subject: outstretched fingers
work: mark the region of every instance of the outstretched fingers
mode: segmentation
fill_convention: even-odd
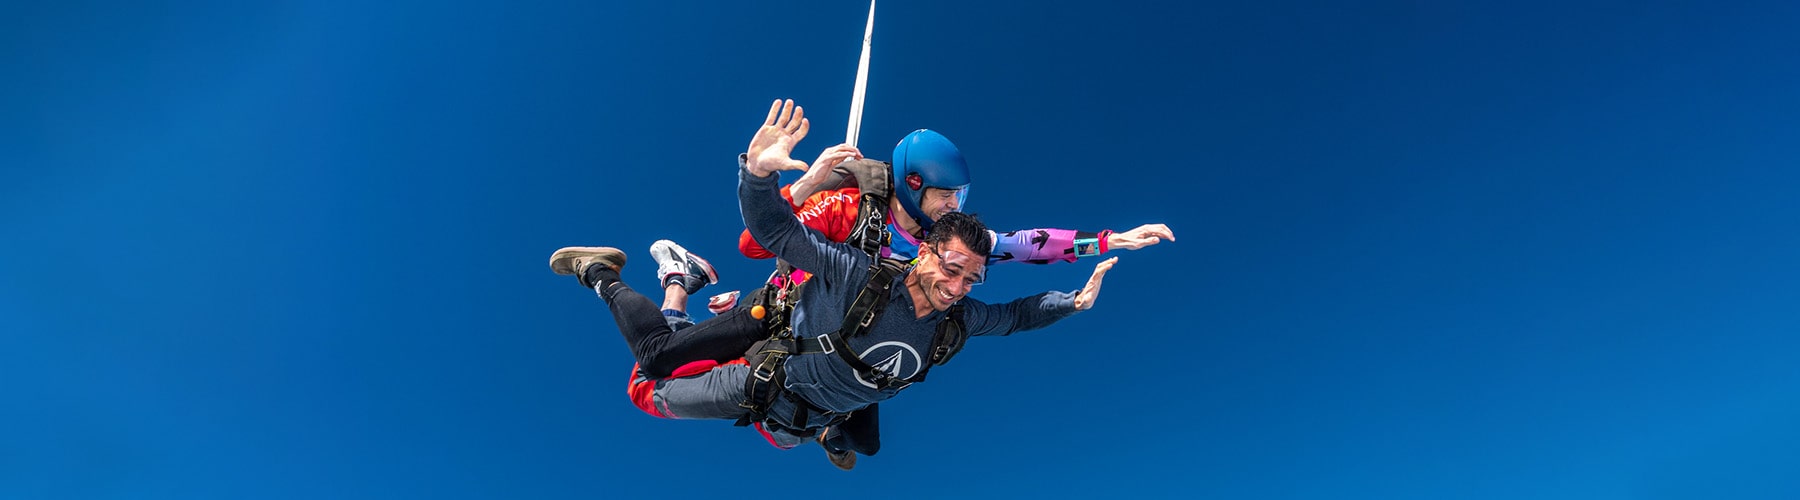
[[[791,99],[777,100],[773,103],[762,127],[757,130],[747,150],[748,162],[746,166],[750,168],[752,174],[762,178],[778,170],[806,170],[807,164],[789,157],[793,146],[802,139],[809,127],[803,115],[803,110],[794,104]]]
[[[1170,230],[1164,225],[1141,225],[1138,230],[1143,230],[1143,236],[1152,237],[1162,237],[1171,241],[1175,241],[1175,234],[1174,230]]]
[[[1172,241],[1176,241],[1171,229],[1170,230],[1165,224],[1148,224],[1142,227],[1146,228],[1146,233],[1153,236],[1157,236]]]
[[[1080,310],[1085,310],[1093,307],[1101,287],[1105,274],[1118,262],[1118,257],[1113,257],[1097,264],[1093,273],[1087,283],[1078,293],[1075,299],[1075,309]]]
[[[1164,224],[1147,224],[1122,233],[1115,233],[1116,239],[1112,240],[1111,245],[1117,248],[1134,250],[1159,243],[1163,238],[1171,241],[1175,240],[1171,230]]]
[[[778,115],[780,114],[783,103],[783,99],[776,99],[773,102],[765,120],[764,126],[773,126],[776,124]],[[791,100],[786,101],[791,104]]]
[[[797,143],[803,139],[809,130],[809,121],[804,118],[804,111],[803,107],[795,106],[790,121],[784,124],[784,129],[789,135],[793,137],[793,142]]]
[[[809,121],[805,119],[803,107],[795,105],[792,99],[778,99],[772,105],[764,124],[765,127],[773,127],[785,135],[790,136],[792,142],[796,143],[803,139],[809,130]]]

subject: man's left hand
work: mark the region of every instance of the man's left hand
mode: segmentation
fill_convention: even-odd
[[[1114,265],[1119,257],[1113,257],[1097,264],[1093,273],[1087,283],[1077,294],[1074,301],[1075,308],[1079,311],[1093,307],[1098,295],[1104,276]]]

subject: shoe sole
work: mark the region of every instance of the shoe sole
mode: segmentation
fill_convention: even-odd
[[[707,275],[708,279],[708,284],[717,284],[719,280],[715,269],[708,261],[696,255],[690,253],[687,254],[687,258],[691,259],[700,265]]]
[[[849,451],[843,452],[843,456],[833,452],[827,451],[828,455],[828,459],[833,465],[841,470],[849,471],[854,469],[857,460],[854,452]]]
[[[699,264],[707,276],[709,285],[718,283],[718,277],[715,269],[708,261],[688,251],[683,247],[669,240],[659,240],[651,246],[650,251],[654,259],[658,262],[660,271],[662,262],[669,260],[681,261],[685,265],[687,260],[691,260]],[[662,276],[658,275],[661,280]]]
[[[578,270],[573,269],[575,261],[582,257],[594,257],[593,262],[604,262],[613,266],[617,270],[621,269],[626,261],[626,254],[621,250],[610,247],[565,247],[554,252],[550,259],[549,264],[553,272],[559,275],[576,275]]]
[[[821,430],[815,439],[827,454],[828,461],[841,470],[850,471],[856,466],[857,456],[854,451],[848,450],[840,452],[832,451],[825,443],[825,436],[826,431]]]

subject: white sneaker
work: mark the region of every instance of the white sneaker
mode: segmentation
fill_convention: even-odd
[[[694,294],[704,287],[718,282],[716,271],[706,260],[689,252],[684,248],[669,240],[657,240],[650,248],[651,254],[658,264],[657,274],[659,282],[665,288],[671,284],[679,284],[688,294]]]

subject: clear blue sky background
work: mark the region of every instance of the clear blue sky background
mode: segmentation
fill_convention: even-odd
[[[1096,308],[1040,332],[984,340],[884,409],[885,449],[848,474],[831,468],[814,445],[783,453],[727,422],[662,421],[637,412],[623,394],[630,358],[600,300],[544,264],[561,245],[617,245],[631,251],[630,283],[654,289],[648,244],[670,237],[718,263],[727,289],[753,287],[769,265],[737,257],[734,163],[772,98],[797,98],[817,120],[797,155],[808,158],[841,139],[866,7],[862,2],[35,2],[10,6],[0,36],[0,498],[647,498],[757,494],[785,481],[796,495],[1288,498],[1800,498],[1800,249],[1800,62],[1794,2],[1702,2],[976,2],[895,0],[881,4],[862,143],[875,159],[912,128],[942,130],[964,149],[976,174],[969,205],[995,227],[1125,228],[1160,221],[1181,240],[1122,255]],[[998,267],[976,296],[991,301],[1081,285],[1092,265]]]

